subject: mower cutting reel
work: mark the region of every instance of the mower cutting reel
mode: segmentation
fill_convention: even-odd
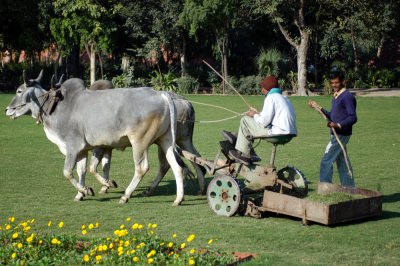
[[[208,203],[210,207],[217,215],[226,216],[233,216],[237,211],[239,207],[241,195],[239,186],[235,179],[228,175],[222,175],[214,177],[208,186],[207,193],[207,197]]]

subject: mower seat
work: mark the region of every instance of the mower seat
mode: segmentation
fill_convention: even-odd
[[[296,137],[296,134],[289,134],[285,135],[274,135],[266,136],[252,137],[251,140],[257,140],[255,139],[265,140],[275,145],[285,144],[291,141],[293,137]]]

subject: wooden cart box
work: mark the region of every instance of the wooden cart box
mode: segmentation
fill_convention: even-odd
[[[382,194],[378,192],[365,189],[347,187],[326,183],[320,183],[318,187],[318,194],[324,194],[334,192],[341,192],[349,194],[358,194],[363,195],[363,198],[331,204],[322,203],[305,199],[301,199],[291,196],[269,191],[264,191],[263,206],[258,208],[261,211],[269,211],[296,217],[301,218],[304,224],[306,224],[311,221],[326,225],[330,225],[369,217],[381,215],[382,209]]]

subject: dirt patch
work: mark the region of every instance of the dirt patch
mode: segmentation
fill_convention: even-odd
[[[356,89],[350,90],[355,96],[370,97],[400,97],[400,88],[385,89],[381,88],[370,88],[372,89],[368,89],[362,90]]]

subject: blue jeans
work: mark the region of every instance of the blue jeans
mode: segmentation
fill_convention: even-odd
[[[344,154],[335,136],[331,135],[330,141],[327,146],[324,154],[321,161],[320,168],[320,182],[325,182],[332,183],[333,169],[333,163],[336,162],[337,167],[341,184],[345,186],[355,187],[354,178],[349,174],[349,170],[347,167]],[[337,135],[339,139],[342,143],[346,151],[346,146],[351,136]],[[348,161],[350,168],[351,173],[354,173],[351,166],[349,157],[347,156]]]

